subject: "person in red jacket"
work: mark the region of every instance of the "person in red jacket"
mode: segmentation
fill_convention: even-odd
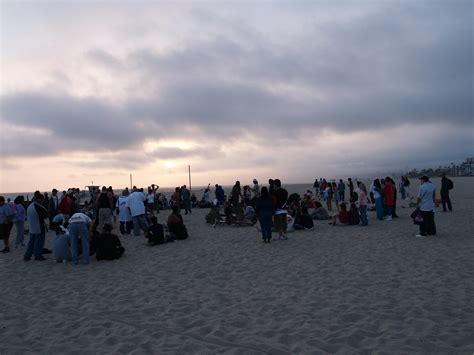
[[[382,189],[384,203],[385,205],[386,215],[385,220],[388,221],[392,220],[392,216],[394,208],[395,201],[394,197],[394,185],[392,184],[392,180],[390,177],[386,177],[384,184],[383,191]]]
[[[60,213],[62,213],[64,217],[65,222],[66,221],[69,219],[70,211],[70,197],[66,194],[65,190],[59,204],[59,209]]]

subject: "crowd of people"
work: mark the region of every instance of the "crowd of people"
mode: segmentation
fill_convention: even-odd
[[[23,258],[27,262],[34,256],[35,261],[47,260],[43,255],[52,253],[57,262],[70,262],[77,264],[80,257],[85,264],[90,263],[90,257],[95,255],[97,260],[111,260],[120,258],[125,251],[118,235],[113,233],[118,218],[120,235],[124,236],[133,233],[138,237],[143,230],[149,246],[170,242],[187,239],[188,233],[180,212],[180,206],[184,206],[186,213],[191,212],[190,204],[186,198],[191,196],[185,186],[181,187],[183,202],[176,201],[170,205],[171,211],[165,227],[159,224],[154,214],[159,211],[154,199],[150,198],[151,193],[157,198],[158,186],[152,185],[148,190],[148,194],[136,187],[124,189],[120,196],[115,196],[113,188],[104,186],[100,189],[93,189],[86,200],[80,201],[85,197],[80,194],[78,189],[67,189],[59,198],[57,189],[53,189],[50,195],[36,191],[31,201],[25,201],[24,196],[19,196],[13,201],[5,201],[4,197],[0,195],[0,237],[4,243],[3,253],[10,253],[10,234],[14,224],[16,228],[15,248],[27,246]],[[45,248],[45,236],[48,231],[55,231],[55,236],[51,241],[52,250]],[[25,224],[27,219],[29,240],[27,245],[24,244]],[[158,230],[162,230],[162,236],[158,236]],[[168,234],[164,235],[165,230]]]
[[[188,234],[181,212],[181,208],[189,215],[194,207],[211,207],[205,221],[215,225],[220,221],[227,224],[254,225],[258,220],[264,244],[275,240],[288,240],[287,232],[297,229],[309,230],[314,228],[313,220],[326,220],[335,227],[352,225],[369,226],[367,211],[375,211],[376,219],[390,221],[397,216],[397,194],[411,206],[416,208],[412,215],[415,224],[419,224],[418,239],[437,234],[434,216],[435,205],[442,204],[443,212],[452,211],[452,205],[449,193],[453,188],[452,180],[443,175],[441,181],[440,201],[436,200],[436,188],[427,176],[422,176],[416,200],[410,193],[410,180],[402,175],[398,184],[390,177],[373,180],[368,189],[363,181],[337,180],[315,179],[313,190],[309,190],[302,196],[294,193],[289,195],[279,179],[269,179],[268,186],[260,186],[255,178],[252,184],[241,186],[240,181],[236,181],[228,197],[221,185],[216,184],[214,189],[215,199],[211,200],[209,183],[200,201],[185,185],[176,188],[169,200],[164,194],[158,192],[159,187],[153,184],[146,189],[125,188],[118,197],[111,186],[93,189],[87,201],[77,188],[68,189],[59,196],[57,189],[53,189],[50,196],[46,193],[35,192],[32,201],[25,201],[24,196],[18,196],[11,202],[0,195],[0,237],[4,244],[3,253],[10,253],[10,235],[13,225],[16,231],[15,248],[27,246],[23,260],[45,260],[43,254],[52,252],[57,262],[70,261],[77,264],[80,255],[85,264],[90,262],[90,256],[95,255],[97,260],[119,259],[125,250],[118,235],[113,234],[114,226],[118,224],[120,235],[124,236],[132,234],[139,236],[142,230],[150,246],[186,239]],[[160,225],[155,215],[167,208],[171,209],[166,226]],[[47,230],[56,231],[52,244],[52,251],[44,248]],[[26,246],[24,240],[26,218],[29,226],[29,240]],[[332,215],[333,207],[337,210]]]
[[[316,179],[313,185],[313,190],[309,190],[302,196],[296,193],[289,195],[286,189],[282,188],[280,179],[270,179],[267,186],[260,187],[257,180],[253,180],[253,185],[246,185],[242,188],[239,180],[235,182],[228,199],[220,186],[216,185],[214,202],[209,213],[206,217],[206,222],[216,225],[217,221],[228,224],[243,224],[247,221],[254,223],[259,221],[263,242],[268,243],[272,240],[286,240],[288,231],[301,229],[309,230],[314,228],[313,220],[326,220],[334,226],[343,226],[356,225],[369,226],[368,211],[374,211],[377,219],[389,222],[394,218],[398,218],[397,211],[397,196],[399,192],[401,200],[408,201],[410,207],[415,207],[421,217],[414,222],[420,225],[420,232],[415,237],[420,238],[436,234],[436,229],[434,221],[434,208],[437,203],[435,195],[435,187],[426,176],[420,177],[420,186],[416,201],[410,193],[410,180],[402,175],[398,184],[390,177],[374,179],[368,188],[363,181],[354,181],[349,177],[345,183],[341,178],[337,183],[336,180]],[[452,211],[452,205],[449,196],[449,190],[453,188],[452,180],[442,176],[441,199],[444,211]],[[277,237],[272,237],[272,231],[277,233]],[[335,206],[336,212],[331,214]],[[311,215],[308,209],[313,209]]]

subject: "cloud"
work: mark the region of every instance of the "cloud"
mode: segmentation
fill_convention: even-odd
[[[164,160],[212,161],[223,168],[258,165],[265,169],[279,163],[274,152],[284,150],[281,156],[293,172],[304,169],[314,161],[310,147],[316,145],[326,156],[317,158],[320,163],[338,170],[338,161],[348,169],[361,169],[370,165],[382,167],[400,165],[472,154],[473,104],[473,61],[472,2],[455,0],[454,4],[411,2],[372,4],[330,3],[298,4],[279,2],[255,6],[250,14],[248,5],[202,6],[168,5],[173,19],[163,16],[160,5],[139,4],[135,11],[136,19],[131,20],[127,13],[136,6],[121,6],[112,16],[99,23],[101,16],[91,17],[91,29],[101,29],[98,40],[89,40],[82,30],[58,33],[61,60],[52,55],[37,59],[48,63],[50,78],[40,90],[21,91],[9,86],[1,101],[1,122],[19,128],[2,138],[1,153],[6,159],[76,154],[92,155],[97,158],[74,163],[85,169],[108,167],[135,169]],[[332,136],[343,141],[353,134],[370,134],[374,149],[395,157],[387,164],[387,159],[373,156],[370,149],[354,150],[340,154],[325,150],[324,144],[334,150]],[[408,126],[419,135],[424,147],[416,151],[414,142],[407,142],[409,149],[399,148],[405,138],[401,131]],[[144,151],[144,142],[151,140],[158,142],[164,140],[189,141],[190,146],[158,146],[152,151]],[[65,6],[55,10],[51,19],[51,29],[64,23],[59,14],[72,10]],[[433,126],[443,127],[444,137],[437,129],[435,142],[428,132]],[[77,25],[91,13],[89,7],[74,20]],[[130,29],[131,36],[118,37],[126,27]],[[17,48],[16,66],[21,65],[22,56]],[[25,63],[32,63],[32,56],[25,50]],[[10,22],[7,29],[13,37],[16,29]],[[43,40],[49,31],[45,27],[39,35]],[[246,156],[242,146],[255,148]],[[12,49],[16,43],[9,39],[7,48]],[[464,142],[455,146],[448,144],[453,141]],[[80,33],[85,41],[75,41]],[[41,17],[31,15],[37,24]],[[36,82],[32,75],[24,80]],[[369,162],[362,165],[353,159]],[[396,139],[385,139],[392,134]],[[164,39],[165,45],[155,38]],[[176,29],[176,37],[170,35]]]

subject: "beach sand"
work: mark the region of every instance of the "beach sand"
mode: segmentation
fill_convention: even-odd
[[[120,237],[127,251],[121,260],[93,262],[89,265],[55,264],[51,257],[45,262],[22,261],[23,248],[0,256],[2,279],[0,353],[159,353],[298,354],[321,353],[447,353],[473,354],[474,347],[474,178],[457,178],[451,195],[454,213],[436,213],[437,236],[420,240],[413,237],[419,231],[408,216],[413,209],[398,207],[399,218],[390,222],[376,221],[373,212],[369,212],[369,226],[334,227],[317,220],[315,230],[290,233],[289,240],[263,244],[256,227],[208,226],[203,219],[208,210],[194,209],[192,215],[184,216],[190,235],[188,240],[147,248],[145,237]],[[169,212],[164,210],[157,218],[163,223]],[[415,191],[419,183],[413,182],[411,190]],[[46,247],[52,239],[49,233]]]

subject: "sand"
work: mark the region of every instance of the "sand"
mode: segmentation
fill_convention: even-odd
[[[399,218],[389,222],[375,221],[374,212],[369,212],[369,226],[332,227],[325,222],[317,221],[315,230],[289,233],[289,240],[263,244],[255,227],[209,226],[204,221],[205,210],[195,209],[192,214],[184,217],[191,236],[188,240],[147,248],[144,237],[121,237],[127,252],[122,259],[110,262],[93,260],[90,265],[55,264],[52,258],[44,262],[22,261],[23,248],[0,256],[2,279],[0,353],[118,353],[201,354],[218,353],[241,354],[380,353],[438,353],[472,354],[474,350],[474,178],[458,178],[452,193],[454,213],[436,213],[438,235],[424,240],[414,239],[417,229],[408,216],[412,209],[398,207]],[[167,212],[159,215],[159,221],[165,222]],[[52,236],[48,234],[47,247]]]

